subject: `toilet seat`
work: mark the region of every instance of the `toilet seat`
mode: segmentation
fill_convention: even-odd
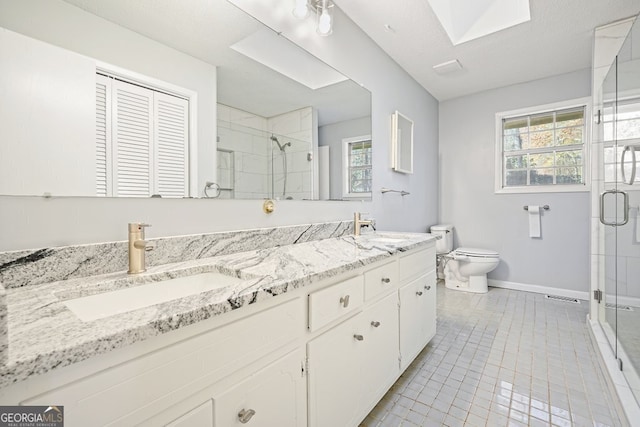
[[[456,256],[472,258],[490,258],[492,259],[499,258],[499,254],[496,252],[491,250],[475,248],[466,248],[462,247],[464,248],[459,248],[454,251],[454,257]]]

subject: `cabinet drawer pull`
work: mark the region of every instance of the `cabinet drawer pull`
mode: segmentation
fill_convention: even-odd
[[[240,423],[244,424],[248,423],[255,414],[256,412],[252,409],[242,409],[238,414],[238,418],[240,422]]]
[[[430,285],[426,285],[424,288],[427,290],[430,290],[431,288],[431,286]]]
[[[358,341],[363,341],[364,339],[363,335],[358,334],[354,334],[354,338]]]
[[[391,279],[387,277],[384,277],[380,280],[384,283],[390,283]]]
[[[416,293],[417,296],[422,296],[423,294],[423,292],[421,291],[419,291],[417,292]]]
[[[349,303],[349,300],[350,296],[348,295],[345,296],[340,298],[340,302],[343,306],[344,308],[348,307]]]
[[[382,324],[378,321],[372,321],[371,324],[372,326],[377,328],[378,327]]]

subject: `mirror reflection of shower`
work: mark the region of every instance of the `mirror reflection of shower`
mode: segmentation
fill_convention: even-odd
[[[282,198],[288,199],[292,199],[292,196],[286,197],[287,178],[288,174],[287,167],[287,154],[285,150],[287,146],[291,147],[291,142],[287,142],[283,144],[281,144],[276,136],[272,134],[270,138],[271,141],[276,143],[279,149],[282,160],[283,176]],[[275,194],[275,172],[272,172],[272,190]],[[272,168],[273,166],[273,151],[272,153]]]

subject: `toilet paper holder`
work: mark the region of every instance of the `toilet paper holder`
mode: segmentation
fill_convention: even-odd
[[[541,207],[543,210],[550,210],[550,209],[549,205],[545,205]],[[526,205],[524,206],[523,207],[524,210],[528,210],[530,206]]]

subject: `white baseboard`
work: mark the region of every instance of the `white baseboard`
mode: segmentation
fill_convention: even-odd
[[[575,298],[581,300],[589,300],[590,293],[585,291],[577,291],[551,287],[536,285],[513,282],[488,279],[488,285],[492,287],[503,288],[523,291],[544,294],[555,295],[564,297]]]

